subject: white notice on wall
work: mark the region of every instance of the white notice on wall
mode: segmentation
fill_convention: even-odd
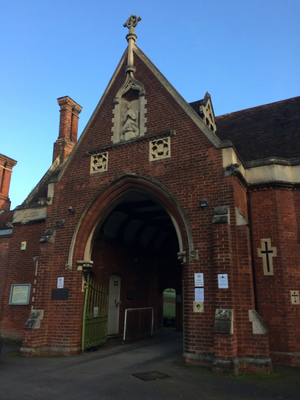
[[[228,289],[228,274],[218,274],[218,288],[221,289]]]
[[[204,280],[203,273],[195,273],[194,276],[194,281],[195,287],[203,287],[204,285]]]
[[[65,288],[64,287],[64,277],[58,277],[57,280],[57,289]]]
[[[195,288],[195,302],[204,302],[204,289],[202,288]]]

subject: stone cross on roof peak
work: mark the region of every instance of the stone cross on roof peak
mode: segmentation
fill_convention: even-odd
[[[123,25],[123,26],[128,28],[129,30],[129,34],[135,34],[135,29],[134,29],[137,25],[138,23],[141,19],[141,17],[137,17],[137,16],[132,14]]]
[[[126,36],[126,38],[128,42],[128,61],[126,69],[126,73],[132,74],[135,70],[133,56],[133,46],[137,38],[136,34],[135,33],[135,28],[140,20],[142,19],[132,14],[123,25],[123,26],[128,28],[129,32]]]

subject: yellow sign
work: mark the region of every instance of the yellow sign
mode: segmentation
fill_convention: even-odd
[[[194,312],[203,313],[204,311],[204,303],[202,302],[198,302],[194,301],[193,304],[193,310]]]

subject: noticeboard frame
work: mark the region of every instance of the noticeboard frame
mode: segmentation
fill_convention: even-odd
[[[31,284],[12,284],[11,287],[9,301],[9,305],[16,305],[14,306],[23,305],[29,305],[30,299],[31,288]]]

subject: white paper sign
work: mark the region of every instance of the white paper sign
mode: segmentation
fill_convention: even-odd
[[[221,289],[228,289],[228,274],[218,274],[218,288]]]
[[[94,307],[93,310],[93,317],[96,318],[99,316],[99,307]]]
[[[204,289],[202,288],[195,288],[195,302],[204,302]]]
[[[195,287],[203,287],[204,285],[204,280],[203,273],[195,273],[194,275],[194,279]]]
[[[64,277],[58,277],[57,280],[57,289],[65,288],[64,287]]]

